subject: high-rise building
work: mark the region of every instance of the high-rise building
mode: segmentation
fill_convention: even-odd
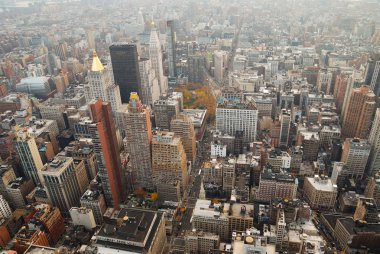
[[[110,102],[112,111],[116,112],[121,105],[121,100],[119,86],[114,84],[111,75],[111,71],[107,68],[105,68],[99,59],[95,51],[94,51],[93,55],[93,59],[91,68],[88,74],[88,84],[85,85],[85,93],[86,101],[89,102],[94,99],[101,99]]]
[[[177,100],[165,99],[161,99],[154,102],[153,107],[156,127],[158,127],[164,130],[169,130],[170,128],[170,124],[172,119],[178,115],[180,111],[180,105],[179,105]]]
[[[371,175],[376,170],[380,169],[380,111],[379,107],[376,111],[375,117],[372,126],[370,134],[368,140],[371,146],[371,149],[368,166],[368,174]]]
[[[371,90],[375,93],[376,97],[380,95],[380,74],[379,76],[380,68],[380,55],[374,55],[368,60],[365,72],[365,84],[371,87]]]
[[[168,86],[167,79],[164,75],[163,72],[162,54],[160,41],[157,32],[157,30],[154,26],[151,30],[150,36],[149,47],[149,58],[151,62],[157,78],[160,89],[160,95],[163,95],[167,93]]]
[[[167,22],[166,36],[167,46],[168,56],[169,74],[169,79],[176,78],[176,41],[174,29],[174,23],[172,20],[168,20]]]
[[[194,55],[188,57],[188,81],[194,83],[202,83],[204,79],[204,57],[201,55]]]
[[[217,130],[221,131],[230,135],[235,135],[236,131],[243,131],[244,144],[247,144],[251,142],[256,140],[257,127],[258,115],[258,111],[253,102],[242,102],[234,103],[230,102],[226,102],[218,105],[216,111],[216,126]]]
[[[0,197],[0,216],[1,218],[5,218],[5,219],[10,217],[12,215],[12,211],[8,203],[1,194]]]
[[[131,93],[127,110],[122,113],[123,128],[125,132],[126,144],[126,150],[129,154],[132,169],[136,177],[137,184],[139,187],[151,189],[153,188],[152,174],[151,155],[152,129],[150,118],[150,110],[142,104],[137,93]]]
[[[222,83],[225,73],[225,68],[227,67],[227,63],[228,53],[225,51],[215,51],[214,54],[214,76],[217,82],[220,84]]]
[[[154,102],[158,100],[160,96],[160,89],[157,77],[156,78],[156,73],[152,66],[151,60],[146,58],[141,58],[139,62],[139,66],[141,79],[142,99],[142,103],[146,105],[152,106]]]
[[[289,134],[290,130],[291,118],[290,112],[285,111],[287,110],[282,110],[282,111],[280,115],[280,120],[281,126],[280,131],[279,146],[288,146],[289,142]]]
[[[117,139],[115,126],[111,111],[110,103],[104,102],[100,100],[90,104],[90,109],[92,117],[92,120],[85,118],[80,122],[74,125],[75,135],[79,137],[91,138],[94,146],[94,150],[97,157],[98,171],[107,205],[113,207],[117,208],[124,198],[124,192],[122,187],[123,177]]]
[[[350,96],[350,100],[346,110],[345,115],[342,126],[342,134],[343,138],[367,138],[369,134],[371,126],[372,121],[372,117],[375,111],[376,106],[375,99],[375,95],[368,86],[362,86],[361,88],[353,89]]]
[[[345,97],[345,93],[347,88],[350,76],[346,73],[338,73],[335,80],[334,90],[333,94],[336,99],[336,104],[337,112],[340,113],[341,113],[343,109],[343,105]]]
[[[185,150],[186,156],[188,161],[194,162],[196,157],[196,140],[193,122],[192,122],[190,118],[185,115],[180,115],[172,119],[170,127],[171,132],[173,132],[178,136],[181,138],[182,143]]]
[[[371,145],[366,139],[349,139],[347,138],[344,143],[343,147],[343,151],[341,161],[344,162],[347,168],[347,173],[349,177],[357,178],[361,179],[364,175],[369,156],[370,155]]]
[[[185,190],[188,184],[188,180],[187,163],[186,154],[181,141],[180,137],[175,136],[174,132],[157,132],[153,135],[152,144],[152,160],[153,180],[155,184],[162,182],[171,182],[174,180],[180,180],[183,190]]]
[[[115,83],[119,86],[122,103],[129,103],[129,97],[131,92],[137,92],[141,98],[142,97],[141,86],[141,82],[139,70],[139,58],[136,44],[131,44],[124,43],[122,44],[114,44],[110,46],[110,51],[112,67],[114,78]]]
[[[35,185],[43,182],[39,172],[43,169],[43,165],[39,151],[34,138],[30,137],[27,132],[23,131],[18,131],[15,141],[15,146],[16,150],[21,162],[22,168],[24,173],[28,178],[32,179]]]
[[[78,206],[79,202],[79,199],[81,195],[80,188],[76,174],[74,162],[72,158],[68,157],[63,157],[57,156],[52,162],[46,165],[42,171],[42,175],[45,183],[46,188],[53,205],[58,207],[64,216],[68,216],[70,208]]]

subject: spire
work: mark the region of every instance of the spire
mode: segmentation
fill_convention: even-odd
[[[93,52],[93,60],[92,64],[91,71],[95,72],[104,70],[104,66],[103,65],[99,59],[95,50]]]

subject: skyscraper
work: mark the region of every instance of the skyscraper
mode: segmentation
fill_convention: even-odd
[[[368,171],[369,175],[373,175],[371,174],[376,170],[380,169],[380,111],[379,107],[376,111],[375,118],[372,124],[372,126],[370,134],[368,140],[371,146],[371,150],[369,159],[368,164]]]
[[[110,71],[108,68],[104,68],[95,51],[93,53],[93,59],[91,68],[88,74],[88,83],[85,87],[85,93],[86,101],[88,102],[94,99],[101,99],[107,101],[111,103],[111,107],[114,112],[120,107],[121,103],[120,91],[118,86],[113,83]]]
[[[369,60],[368,60],[365,73],[365,84],[371,87],[372,91],[374,92],[376,96],[380,96],[380,74],[379,76],[380,68],[380,55],[376,54],[373,54]]]
[[[111,60],[115,83],[119,86],[122,103],[129,103],[129,96],[131,92],[137,92],[141,98],[141,83],[139,69],[139,58],[136,45],[134,44],[122,43],[124,44],[114,44],[110,46],[110,50]]]
[[[143,187],[149,189],[153,188],[152,174],[151,155],[152,130],[150,118],[150,110],[144,106],[142,104],[137,93],[131,93],[127,111],[123,113],[123,127],[125,132],[126,142],[126,149],[129,154],[133,171],[136,176],[137,184],[139,187]]]
[[[89,105],[92,117],[92,120],[88,119],[82,119],[82,121],[74,125],[74,128],[76,137],[82,136],[87,138],[91,138],[94,146],[94,150],[97,157],[98,171],[98,175],[100,178],[106,201],[107,206],[118,208],[120,203],[124,198],[124,193],[122,187],[122,174],[121,165],[118,146],[114,121],[112,116],[110,103],[99,100]]]
[[[167,23],[166,37],[167,45],[168,56],[169,70],[169,78],[171,79],[176,78],[176,57],[175,52],[176,46],[174,28],[174,23],[172,20],[168,20]]]
[[[184,149],[180,138],[176,136],[173,132],[166,132],[162,131],[154,133],[152,141],[152,166],[154,182],[156,184],[172,182],[174,180],[179,180],[184,190],[188,184],[187,163],[186,154]]]
[[[162,56],[161,46],[157,32],[157,30],[154,26],[151,30],[150,36],[149,49],[149,57],[151,61],[153,69],[155,70],[156,77],[157,77],[160,89],[160,95],[166,94],[168,89],[167,78],[163,75],[163,71]]]
[[[371,126],[372,120],[372,116],[375,110],[376,105],[375,100],[375,95],[372,91],[368,86],[364,86],[352,90],[349,103],[346,110],[345,115],[342,126],[342,134],[343,138],[355,138],[353,137],[362,138],[367,138],[369,134]]]
[[[196,153],[196,141],[194,127],[192,120],[188,117],[184,115],[180,114],[176,118],[172,119],[170,127],[170,130],[176,134],[179,138],[180,136],[186,154],[187,160],[193,162],[195,161]]]
[[[34,138],[30,137],[26,131],[22,130],[17,133],[17,136],[14,142],[16,150],[21,162],[22,168],[24,173],[28,178],[32,179],[35,185],[36,185],[42,182],[40,176],[40,172],[43,167],[43,163],[40,156],[39,151]]]
[[[141,79],[142,99],[142,103],[146,105],[152,106],[155,101],[159,99],[160,95],[160,88],[158,80],[156,76],[156,73],[152,66],[152,63],[150,59],[145,58],[141,58],[139,62],[140,73]]]
[[[57,156],[52,162],[45,166],[42,171],[42,175],[45,183],[46,188],[53,205],[58,207],[64,216],[68,216],[70,208],[73,207],[78,206],[81,195],[80,187],[78,181],[75,170],[74,160],[71,157]]]
[[[370,153],[371,145],[367,140],[363,139],[356,139],[347,138],[344,143],[342,156],[341,161],[344,162],[347,168],[347,173],[349,177],[361,179],[363,177],[368,160]]]
[[[280,136],[279,145],[288,146],[289,142],[289,137],[291,118],[290,113],[285,110],[282,110],[280,117],[281,126],[280,131]]]

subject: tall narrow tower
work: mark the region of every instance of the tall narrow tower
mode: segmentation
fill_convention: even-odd
[[[166,38],[167,42],[168,57],[169,67],[169,78],[175,78],[176,76],[175,54],[175,39],[174,28],[174,24],[172,20],[168,21],[167,22]]]
[[[150,114],[150,110],[144,106],[142,104],[137,93],[131,93],[127,111],[123,115],[123,126],[125,131],[126,141],[126,149],[129,154],[133,171],[136,177],[137,185],[144,188],[151,189],[153,188],[151,160],[152,126],[151,128]]]
[[[122,173],[121,165],[114,121],[112,116],[110,103],[101,101],[99,98],[99,100],[89,105],[91,113],[92,120],[86,119],[74,125],[75,133],[76,136],[88,138],[92,139],[94,146],[94,150],[97,157],[98,171],[98,175],[100,178],[107,206],[110,207],[118,208],[124,197],[124,192],[122,186],[122,178],[124,177]]]
[[[149,57],[151,61],[153,69],[155,70],[156,77],[157,77],[160,89],[160,95],[166,94],[167,92],[168,86],[166,77],[163,75],[163,71],[162,56],[161,46],[157,32],[157,28],[153,27],[150,34],[149,51]]]

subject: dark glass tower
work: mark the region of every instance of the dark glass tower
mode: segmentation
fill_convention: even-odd
[[[110,46],[110,50],[111,60],[115,83],[119,86],[122,103],[128,103],[131,92],[137,92],[141,99],[142,98],[141,87],[141,83],[139,70],[138,55],[137,48],[135,44],[122,43],[124,44],[114,44]]]

